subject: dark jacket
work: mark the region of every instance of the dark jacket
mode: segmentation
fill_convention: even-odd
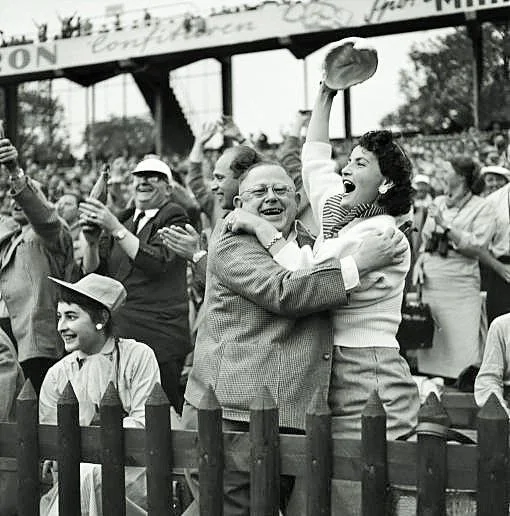
[[[186,279],[186,261],[164,246],[157,234],[158,229],[175,224],[183,227],[189,220],[183,208],[171,202],[166,202],[159,211],[139,232],[140,247],[135,259],[131,260],[116,242],[111,237],[100,246],[101,265],[98,271],[122,282],[128,293],[125,305],[115,314],[114,321],[118,335],[145,343],[153,349],[159,362],[165,362],[172,358],[183,357],[190,351],[187,286]],[[119,219],[127,229],[133,230],[134,207],[120,214]]]

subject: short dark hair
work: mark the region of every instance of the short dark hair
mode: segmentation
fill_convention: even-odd
[[[229,168],[232,170],[234,179],[239,179],[241,175],[253,165],[263,161],[263,156],[251,147],[244,145],[239,145],[235,147],[229,147],[225,152],[229,151],[235,154],[234,155]]]
[[[457,154],[448,160],[457,174],[462,177],[463,177],[469,190],[473,193],[478,193],[478,181],[480,174],[480,168],[477,162],[470,156],[466,154]]]
[[[103,327],[106,337],[110,337],[113,333],[114,329],[111,314],[105,306],[87,296],[64,287],[58,287],[57,302],[62,302],[75,304],[88,313],[94,324],[101,323]],[[104,320],[103,314],[105,310],[108,312],[109,316],[106,322]]]
[[[374,153],[377,158],[382,175],[392,181],[395,184],[384,194],[380,194],[377,200],[378,205],[385,209],[388,214],[394,216],[404,215],[409,212],[412,205],[412,201],[413,191],[411,182],[412,170],[412,166],[411,162],[403,150],[394,140],[392,132],[387,130],[380,130],[378,131],[370,131],[362,135],[357,143],[359,145],[370,152]]]

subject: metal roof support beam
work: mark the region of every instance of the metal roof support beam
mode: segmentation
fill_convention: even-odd
[[[222,106],[222,114],[225,116],[233,116],[233,84],[232,61],[232,56],[227,56],[218,59],[221,66],[221,84]],[[233,143],[231,138],[224,138],[224,145],[228,147],[232,146]]]
[[[466,13],[466,23],[467,31],[472,43],[473,57],[473,109],[474,127],[478,129],[480,128],[480,99],[483,74],[483,44],[482,23],[476,18],[476,12],[469,13]]]
[[[169,83],[169,68],[163,66],[144,71],[133,73],[134,78],[152,113],[156,125],[155,146],[156,152],[161,155],[168,155],[172,153],[187,154],[190,150],[194,139],[192,131],[177,99]]]
[[[17,147],[19,142],[18,125],[18,84],[7,84],[3,86],[4,90],[5,108],[4,110],[6,122],[4,129],[6,135],[11,141],[13,145]]]

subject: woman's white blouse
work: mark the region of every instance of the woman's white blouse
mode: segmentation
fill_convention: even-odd
[[[49,369],[42,385],[39,400],[39,422],[46,424],[57,424],[57,404],[67,385],[70,381],[79,403],[80,425],[85,426],[90,424],[94,416],[98,412],[101,400],[111,380],[116,387],[126,415],[123,422],[125,427],[145,427],[145,403],[156,383],[160,381],[159,367],[154,352],[145,344],[129,339],[119,339],[117,348],[113,338],[107,341],[101,352],[94,355],[85,355],[79,351],[73,352],[63,358]]]

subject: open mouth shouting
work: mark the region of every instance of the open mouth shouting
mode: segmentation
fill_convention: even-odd
[[[355,184],[351,181],[348,179],[343,179],[344,190],[346,195],[347,195],[353,192],[356,188]]]

